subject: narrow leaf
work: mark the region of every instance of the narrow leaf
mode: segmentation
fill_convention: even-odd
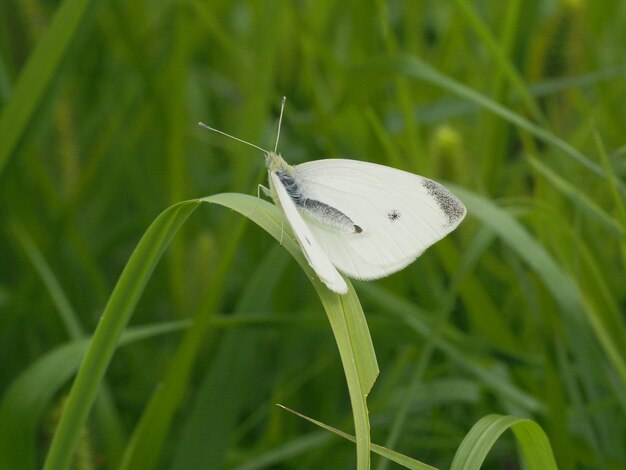
[[[43,414],[59,390],[75,373],[89,345],[90,338],[84,338],[67,343],[48,352],[15,378],[3,396],[0,405],[0,468],[13,469],[35,469],[39,428]],[[170,323],[134,327],[124,332],[120,339],[120,346],[159,335],[177,331],[188,326],[189,322],[174,322]]]
[[[548,439],[541,427],[533,421],[512,416],[494,415],[486,416],[477,422],[463,440],[456,453],[452,463],[451,470],[479,470],[492,447],[502,434],[511,427],[520,446],[524,467],[528,470],[554,470],[558,468]]]
[[[9,157],[24,133],[45,93],[57,75],[60,64],[77,32],[78,27],[85,24],[86,13],[95,0],[65,0],[55,14],[51,24],[31,55],[14,88],[0,117],[0,174]]]
[[[436,468],[382,446],[371,444],[371,450],[377,454],[382,456],[407,468],[417,470],[437,470]],[[342,437],[354,443],[356,440],[354,436],[339,430],[314,419],[306,416],[283,405],[276,405],[318,426]]]

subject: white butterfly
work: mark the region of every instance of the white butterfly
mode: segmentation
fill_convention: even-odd
[[[283,211],[309,264],[328,288],[336,293],[345,294],[349,288],[339,271],[353,278],[367,280],[384,277],[402,269],[411,263],[429,247],[455,229],[466,215],[466,208],[457,197],[437,182],[408,172],[377,164],[345,159],[324,159],[291,166],[276,152],[285,101],[283,97],[275,149],[269,151],[201,123],[204,127],[250,145],[264,152],[270,188],[264,190]]]

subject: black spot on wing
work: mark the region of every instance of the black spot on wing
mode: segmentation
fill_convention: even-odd
[[[466,211],[464,206],[461,201],[443,186],[431,180],[425,179],[422,184],[426,189],[429,195],[434,198],[441,210],[443,211],[447,218],[447,225],[452,225],[464,217]]]
[[[398,220],[401,216],[401,214],[398,210],[394,209],[391,209],[387,214],[388,219],[393,222],[394,221]]]
[[[354,233],[362,233],[363,229],[359,226],[358,225],[354,225],[353,227],[354,229]]]

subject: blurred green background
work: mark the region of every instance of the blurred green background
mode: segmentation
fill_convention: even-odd
[[[468,204],[468,218],[457,230],[400,273],[376,282],[355,284],[367,316],[381,372],[369,399],[373,441],[438,467],[448,468],[458,444],[476,421],[490,412],[530,417],[545,428],[561,469],[626,469],[626,213],[624,205],[626,166],[626,3],[622,0],[399,1],[184,1],[2,0],[0,4],[0,403],[0,449],[13,469],[40,467],[81,354],[66,348],[92,332],[120,273],[142,234],[161,211],[177,201],[232,191],[253,194],[266,177],[260,152],[196,127],[200,120],[264,147],[272,146],[281,96],[288,96],[279,150],[290,164],[326,157],[347,157],[386,164],[449,183]],[[80,443],[75,468],[117,468],[123,455],[146,456],[142,468],[353,468],[354,446],[274,406],[281,403],[351,433],[352,416],[343,372],[327,320],[308,280],[284,249],[247,219],[219,207],[201,208],[190,218],[158,264],[130,324],[144,335],[117,350]],[[485,468],[520,468],[513,439],[506,435],[491,452]],[[376,457],[372,468],[386,468]]]

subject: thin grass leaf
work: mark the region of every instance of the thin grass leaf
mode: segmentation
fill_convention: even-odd
[[[614,204],[617,210],[618,218],[622,228],[622,231],[626,230],[626,205],[624,200],[623,193],[620,193],[620,189],[623,189],[620,182],[610,161],[600,136],[596,132],[595,138],[603,166],[608,175],[609,187],[614,200]],[[626,266],[626,241],[622,240],[620,245],[624,266]]]
[[[194,325],[185,334],[167,367],[162,379],[145,407],[142,415],[134,430],[119,469],[140,467],[147,470],[155,467],[162,458],[159,450],[163,448],[176,412],[184,400],[189,387],[190,378],[199,352],[205,345],[210,322],[218,307],[223,295],[228,272],[232,267],[235,252],[240,245],[246,222],[242,220],[236,224],[234,229],[228,228],[229,239],[211,276],[211,282],[199,302],[198,312],[193,315]]]
[[[116,286],[94,335],[87,354],[70,393],[65,411],[61,419],[45,464],[46,470],[68,467],[75,445],[105,371],[115,349],[118,338],[128,322],[136,304],[157,262],[174,235],[188,217],[201,202],[214,203],[232,208],[249,217],[278,240],[283,238],[285,246],[296,258],[312,281],[325,308],[337,342],[348,384],[355,422],[357,441],[357,460],[359,469],[369,468],[369,422],[366,399],[378,373],[376,360],[364,315],[353,289],[346,295],[342,296],[330,292],[315,277],[292,237],[282,238],[283,226],[279,209],[269,203],[250,196],[238,194],[220,194],[208,198],[183,202],[171,207],[163,212],[148,229],[130,259]],[[126,466],[133,460],[126,458]]]
[[[535,270],[553,296],[561,306],[564,314],[580,320],[582,309],[577,290],[572,280],[559,266],[544,247],[529,233],[515,217],[486,198],[459,186],[449,184],[450,188],[464,201],[469,213],[500,236],[505,243],[509,244],[524,261]]]
[[[349,292],[341,296],[328,290],[317,278],[302,254],[292,234],[288,237],[282,236],[285,227],[282,221],[282,214],[276,206],[247,195],[237,194],[220,194],[203,200],[223,205],[231,208],[247,216],[278,240],[282,239],[285,247],[301,266],[313,284],[328,316],[339,351],[347,381],[353,412],[357,442],[357,468],[362,469],[369,468],[369,419],[366,398],[378,375],[378,367],[371,339],[363,311],[354,290],[348,280]]]
[[[5,101],[7,100],[10,95],[11,87],[10,80],[7,73],[4,57],[0,57],[0,104],[4,105]]]
[[[619,325],[620,327],[616,333],[609,331],[603,321],[606,315],[598,310],[590,299],[583,297],[583,301],[585,306],[585,311],[587,319],[592,327],[596,336],[614,369],[617,373],[621,381],[621,393],[623,394],[626,389],[626,362],[623,355],[624,343],[617,343],[613,340],[615,335],[619,336],[623,339],[623,325]]]
[[[624,380],[624,363],[616,353],[616,349],[609,336],[596,330],[598,326],[593,311],[588,311],[580,292],[571,277],[556,262],[544,246],[539,243],[510,213],[498,207],[492,202],[465,189],[450,185],[458,196],[462,199],[470,213],[502,238],[518,256],[535,271],[548,291],[558,304],[563,326],[571,352],[577,363],[573,366],[583,370],[594,371],[609,358],[619,374],[620,380]],[[578,415],[592,435],[594,428],[602,426],[602,421],[597,419],[596,415],[584,406],[577,406]],[[598,397],[602,396],[601,387],[596,376],[590,373],[580,377],[582,387],[585,392]]]
[[[432,333],[425,337],[423,347],[412,378],[406,391],[400,402],[384,444],[388,448],[395,447],[403,432],[410,413],[412,404],[416,402],[416,397],[419,391],[424,385],[424,375],[430,363],[436,347],[437,340],[441,339],[443,327],[447,324],[453,309],[460,281],[468,271],[474,267],[479,257],[491,242],[492,234],[486,230],[482,230],[465,251],[463,258],[456,267],[457,271],[446,299],[442,301],[443,305],[437,319],[431,327]],[[381,460],[376,470],[387,470],[389,460]]]
[[[571,341],[575,346],[572,351],[583,361],[591,361],[593,357],[597,357],[594,344],[590,344],[590,332],[586,325],[591,325],[600,344],[621,378],[623,385],[626,385],[626,365],[611,337],[593,309],[582,296],[580,291],[570,276],[564,272],[548,252],[512,215],[501,209],[486,199],[459,187],[451,185],[466,205],[469,212],[500,236],[540,277],[546,287],[560,306],[562,314],[566,317],[565,324]]]
[[[466,21],[474,31],[491,54],[498,68],[508,79],[524,104],[535,120],[544,123],[545,119],[542,112],[533,96],[530,94],[528,89],[521,76],[513,64],[506,55],[498,41],[477,13],[475,8],[466,0],[454,0],[454,2],[463,15]]]
[[[539,139],[554,146],[596,174],[605,177],[606,173],[600,166],[565,141],[527,119],[472,89],[448,77],[415,56],[398,55],[372,61],[359,69],[359,73],[368,72],[383,72],[391,74],[402,74],[429,82],[495,113],[511,123],[529,132]]]
[[[436,468],[387,448],[375,444],[371,444],[371,450],[377,454],[382,456],[407,468],[415,470],[437,470]],[[354,443],[356,442],[355,437],[349,434],[302,414],[283,405],[277,404],[281,408],[314,424]]]
[[[21,245],[32,263],[49,293],[70,339],[76,340],[84,338],[84,332],[77,315],[62,287],[59,280],[34,242],[23,226],[17,222],[12,222],[11,227],[15,237]],[[116,462],[121,454],[125,439],[118,411],[115,406],[110,389],[104,381],[95,403],[95,412],[97,425],[103,436],[103,443],[109,462]]]
[[[365,398],[372,386],[378,373],[378,369],[372,343],[362,310],[353,291],[341,297],[331,292],[319,282],[303,256],[293,236],[289,236],[282,218],[282,214],[276,206],[248,195],[229,193],[204,198],[200,201],[222,205],[237,211],[249,218],[264,229],[277,240],[281,240],[286,249],[294,256],[313,283],[328,315],[337,342],[347,379],[354,414],[356,433],[359,439],[357,450],[359,468],[366,468],[369,464],[369,420]],[[144,468],[152,468],[157,462],[159,444],[164,438],[170,423],[177,396],[181,396],[185,380],[179,376],[182,372],[179,366],[171,374],[177,374],[178,381],[168,377],[151,401],[131,440],[121,467],[130,469],[140,465]],[[204,336],[203,330],[195,328],[190,331],[191,342],[183,348],[182,355],[193,349]],[[163,402],[160,397],[168,397],[168,387],[172,387],[171,398],[164,403],[170,407],[165,411],[159,405]],[[189,363],[185,361],[185,367],[190,367]]]
[[[531,93],[537,97],[554,95],[568,90],[581,89],[617,78],[626,77],[626,67],[620,65],[608,67],[587,73],[581,73],[573,76],[555,77],[547,78],[540,82],[530,86]]]
[[[73,341],[48,352],[31,365],[14,380],[4,394],[0,403],[0,468],[18,470],[36,468],[37,445],[41,420],[46,409],[50,407],[52,400],[61,388],[75,373],[89,346],[90,337]],[[189,326],[189,322],[173,322],[129,328],[122,334],[119,345],[121,346],[159,335],[178,331]]]
[[[620,240],[626,242],[626,234],[622,225],[608,214],[608,213],[589,198],[579,189],[561,177],[542,162],[534,157],[530,156],[528,160],[532,167],[544,176],[555,188],[593,220],[599,223]]]
[[[323,431],[316,431],[316,432],[294,439],[281,445],[260,454],[240,465],[233,466],[231,470],[250,470],[274,468],[289,460],[318,448],[328,443],[334,437]]]
[[[560,220],[558,226],[565,227],[565,231],[576,248],[578,255],[576,262],[578,273],[576,281],[580,299],[588,323],[592,328],[598,340],[618,374],[622,382],[622,386],[626,386],[626,367],[624,351],[626,334],[617,302],[606,281],[596,258],[576,229],[567,229],[568,225],[565,220]],[[559,176],[538,160],[529,156],[530,164],[553,184],[557,189],[592,219],[598,222],[611,232],[618,240],[622,247],[626,241],[624,230],[620,223],[609,215],[579,190]],[[549,217],[554,220],[554,214]]]
[[[35,48],[14,87],[7,103],[0,116],[0,174],[13,151],[23,135],[44,95],[57,75],[61,62],[77,32],[79,26],[85,27],[87,13],[90,7],[97,2],[93,0],[65,0],[58,9],[47,31]]]
[[[450,470],[479,470],[492,447],[502,434],[510,428],[514,433],[520,448],[525,470],[554,470],[558,468],[548,439],[541,427],[533,421],[512,416],[488,415],[477,422],[468,433],[457,450]]]
[[[178,433],[178,443],[170,469],[211,468],[224,468],[229,443],[233,438],[238,418],[248,412],[250,397],[255,394],[259,384],[264,379],[255,373],[261,369],[262,356],[259,352],[263,345],[264,330],[255,329],[235,330],[225,332],[219,340],[203,378],[194,397],[195,402],[188,412],[188,417]],[[236,318],[243,312],[258,312],[256,316],[268,308],[277,286],[287,264],[291,260],[280,246],[275,245],[258,265],[237,301],[234,311],[229,317]],[[212,442],[209,447],[205,442]],[[224,401],[226,395],[228,400]]]
[[[126,326],[143,291],[160,257],[176,232],[199,203],[196,199],[172,206],[159,215],[143,236],[125,268],[106,306],[101,319],[95,331],[87,352],[74,382],[44,465],[46,470],[68,469],[80,433],[84,425],[96,394],[112,356],[117,346],[118,339]]]
[[[582,266],[582,271],[577,280],[586,317],[589,324],[621,381],[621,394],[626,394],[626,330],[622,312],[615,296],[611,291],[597,260],[587,245],[573,234],[572,237],[580,255],[579,261]]]
[[[473,375],[485,385],[500,394],[506,399],[531,412],[541,411],[543,405],[539,400],[516,385],[504,380],[501,375],[484,366],[484,358],[472,356],[460,348],[443,336],[436,335],[433,327],[424,320],[425,316],[423,311],[413,303],[406,300],[399,296],[377,286],[373,283],[359,283],[359,290],[388,313],[399,317],[407,326],[424,338],[431,338],[435,347],[469,373]]]

